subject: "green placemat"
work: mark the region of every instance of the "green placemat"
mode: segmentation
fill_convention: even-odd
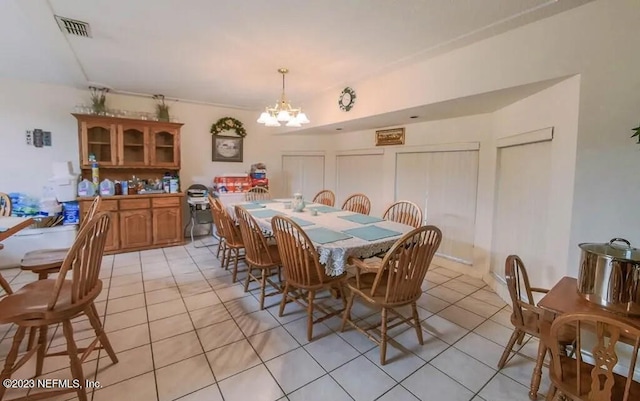
[[[242,203],[238,205],[248,210],[265,208],[265,206],[257,203],[253,203]]]
[[[312,241],[316,243],[323,244],[327,243],[334,242],[351,238],[351,236],[344,233],[331,230],[321,227],[317,228],[311,229],[305,231],[308,236]]]
[[[314,223],[308,221],[295,217],[290,217],[293,221],[301,227],[309,226],[310,225],[314,225]]]
[[[270,209],[266,209],[264,210],[259,210],[250,212],[253,217],[258,218],[269,218],[273,217],[277,215],[281,215],[283,213]]]
[[[319,206],[316,206],[307,208],[310,210],[313,209],[320,213],[329,213],[342,211],[341,209],[337,209],[329,206],[323,205]]]
[[[383,228],[373,225],[374,226],[369,226],[346,230],[343,231],[343,232],[356,237],[369,241],[373,241],[384,238],[401,235],[402,233],[387,229]]]
[[[353,222],[361,224],[368,224],[375,223],[383,221],[383,220],[377,217],[360,214],[353,214],[351,215],[344,216],[340,216],[338,217],[352,222]]]

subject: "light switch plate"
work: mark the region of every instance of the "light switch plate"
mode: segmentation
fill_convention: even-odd
[[[52,137],[51,132],[47,131],[44,131],[43,134],[43,145],[46,146],[52,146]]]
[[[26,132],[26,144],[28,145],[32,145],[33,143],[33,138],[32,131],[28,130]]]

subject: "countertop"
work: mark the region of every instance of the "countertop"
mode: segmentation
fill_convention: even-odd
[[[126,195],[102,196],[103,200],[107,200],[114,199],[112,200],[125,199],[150,198],[173,197],[182,197],[186,194],[181,192],[179,193],[161,193]],[[80,201],[83,200],[92,200],[96,197],[90,196],[84,196],[76,198]]]

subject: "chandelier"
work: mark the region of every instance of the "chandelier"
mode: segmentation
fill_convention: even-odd
[[[258,118],[257,122],[263,124],[268,127],[278,127],[285,123],[287,127],[301,127],[302,124],[305,124],[310,122],[305,113],[299,108],[293,108],[286,98],[285,91],[285,75],[290,71],[286,68],[281,68],[277,70],[282,76],[282,92],[280,100],[276,103],[274,107],[266,107],[265,111],[261,113],[260,117]]]

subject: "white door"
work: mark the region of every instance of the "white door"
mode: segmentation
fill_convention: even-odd
[[[292,197],[294,193],[301,192],[306,200],[311,200],[315,194],[324,189],[324,156],[316,155],[283,155],[282,160],[283,186],[283,197]]]
[[[491,270],[497,277],[504,278],[504,265],[506,257],[510,254],[516,254],[520,256],[527,267],[527,272],[532,283],[540,282],[544,270],[549,268],[549,256],[546,249],[547,212],[551,173],[551,141],[546,141],[498,149],[498,159],[492,247]]]
[[[435,151],[397,154],[396,163],[396,200],[409,200],[422,207],[426,224],[434,225],[442,230],[443,238],[437,254],[465,263],[471,264],[473,255],[478,175],[478,150],[468,151]]]
[[[351,195],[357,193],[363,193],[371,200],[371,208],[370,215],[377,216],[381,216],[384,210],[384,205],[382,204],[383,192],[382,184],[383,170],[382,166],[383,158],[382,154],[366,154],[362,155],[339,155],[336,159],[336,207],[341,207],[346,198]]]

